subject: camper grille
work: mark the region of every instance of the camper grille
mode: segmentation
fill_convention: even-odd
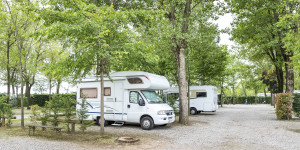
[[[169,111],[166,112],[166,113],[169,117],[169,115],[173,115],[175,113],[171,110]]]

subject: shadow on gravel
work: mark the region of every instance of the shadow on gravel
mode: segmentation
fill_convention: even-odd
[[[139,124],[125,124],[123,126],[119,126],[109,125],[104,127],[107,128],[121,128],[125,129],[128,128],[140,130],[143,130]],[[167,130],[172,128],[173,124],[167,124],[169,125],[161,126],[156,126],[151,130]],[[97,126],[99,125],[94,125]]]
[[[212,113],[206,112],[203,113],[202,111],[201,113],[199,113],[195,115],[190,115],[193,116],[205,116],[218,115],[216,113]]]

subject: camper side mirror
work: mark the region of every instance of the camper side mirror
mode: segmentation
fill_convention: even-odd
[[[145,106],[145,103],[143,99],[142,99],[138,100],[139,107],[140,106]]]

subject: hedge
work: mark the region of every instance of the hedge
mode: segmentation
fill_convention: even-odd
[[[294,101],[293,104],[293,109],[295,116],[300,117],[300,93],[297,93],[293,94]]]
[[[35,94],[31,95],[31,104],[29,105],[37,105],[41,107],[43,107],[45,105],[46,101],[49,101],[49,95],[47,94]],[[76,98],[76,94],[60,94],[58,95],[67,96],[72,96],[75,100]],[[24,106],[26,106],[27,108],[28,104],[27,99],[28,98],[24,97]],[[18,98],[16,106],[19,107],[21,106],[20,98]]]
[[[247,99],[247,104],[255,104],[255,100],[257,97],[257,99],[256,103],[261,104],[265,103],[266,104],[270,104],[271,100],[271,97],[262,97],[250,96],[246,97],[244,96],[240,96],[238,97],[233,97],[233,103],[236,104],[245,104],[245,99]],[[225,101],[223,102],[228,104],[231,103],[232,103],[231,98],[232,97],[226,97]]]

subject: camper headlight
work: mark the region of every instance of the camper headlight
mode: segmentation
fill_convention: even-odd
[[[166,115],[167,111],[166,113],[166,110],[160,110],[160,112],[159,110],[157,114],[160,115]]]

